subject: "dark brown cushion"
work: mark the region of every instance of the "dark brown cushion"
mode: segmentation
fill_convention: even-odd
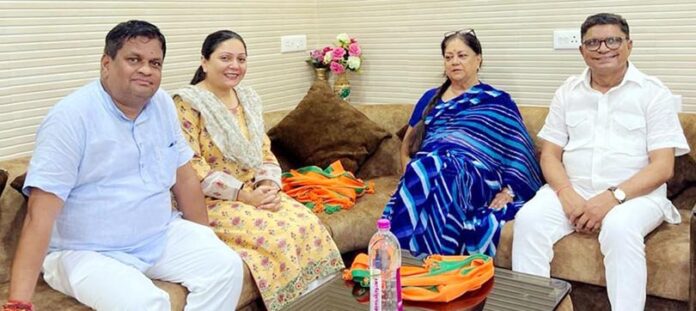
[[[0,169],[0,195],[2,194],[7,182],[8,178],[8,172]]]
[[[16,190],[21,194],[26,197],[22,191],[22,190],[26,176],[26,173],[20,175],[13,180],[11,184],[11,187]]]
[[[393,134],[390,138],[383,140],[378,148],[361,166],[356,175],[357,177],[365,180],[379,177],[401,175],[400,152],[401,140]]]
[[[672,199],[679,195],[687,189],[691,187],[696,187],[696,160],[688,154],[686,154],[675,158],[674,169],[674,175],[667,183],[668,198]]]
[[[396,134],[399,139],[403,141],[406,132],[409,126],[409,124],[406,124],[398,130]]]
[[[297,107],[275,126],[269,130],[268,134],[274,144],[286,151],[305,165],[314,165],[324,168],[339,159],[345,169],[352,172],[356,172],[360,166],[370,154],[374,152],[384,138],[390,137],[389,133],[349,104],[335,96],[332,89],[324,82],[315,82]]]

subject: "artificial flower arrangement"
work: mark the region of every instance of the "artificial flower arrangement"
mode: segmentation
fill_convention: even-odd
[[[310,52],[310,57],[306,61],[315,68],[329,68],[333,74],[339,75],[343,73],[347,70],[353,71],[357,71],[360,69],[362,62],[362,53],[361,48],[356,39],[351,37],[345,33],[341,33],[336,37],[336,41],[333,46],[328,46],[319,49],[315,49]]]

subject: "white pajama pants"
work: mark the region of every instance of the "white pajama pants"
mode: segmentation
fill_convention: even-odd
[[[243,277],[243,264],[241,258],[218,238],[210,228],[182,219],[176,219],[171,222],[166,233],[166,246],[160,259],[144,273],[133,267],[93,251],[62,251],[50,253],[43,262],[44,279],[53,288],[67,295],[74,297],[82,303],[97,310],[171,310],[169,295],[154,285],[150,279],[157,279],[181,284],[189,290],[185,310],[213,310],[228,311],[235,310],[242,289]]]
[[[604,258],[608,296],[613,310],[644,310],[646,296],[647,270],[645,255],[644,237],[664,221],[664,214],[658,203],[646,197],[639,197],[612,208],[602,221],[599,237],[600,248]],[[574,229],[565,215],[560,202],[555,193],[550,187],[544,186],[537,193],[534,198],[526,203],[516,216],[514,224],[514,234],[512,250],[512,270],[546,277],[550,277],[550,263],[553,257],[553,245],[564,236],[574,232]]]

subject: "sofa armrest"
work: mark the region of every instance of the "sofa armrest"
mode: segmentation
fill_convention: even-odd
[[[689,303],[689,311],[696,311],[696,205],[694,205],[690,219],[690,280]]]

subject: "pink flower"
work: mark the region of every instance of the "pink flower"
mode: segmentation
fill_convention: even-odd
[[[322,61],[324,56],[324,52],[323,50],[315,49],[316,50],[312,50],[310,54],[312,59],[316,61]]]
[[[234,217],[233,219],[232,217],[231,224],[234,226],[238,226],[241,222],[241,218],[239,217]]]
[[[333,49],[332,53],[333,59],[342,59],[346,53],[345,49],[340,47],[336,47],[338,48]]]
[[[350,56],[360,56],[361,54],[361,49],[359,44],[357,43],[351,43],[348,48],[348,52]]]
[[[341,74],[345,72],[345,70],[344,66],[337,62],[331,62],[330,67],[331,71],[335,74]]]

